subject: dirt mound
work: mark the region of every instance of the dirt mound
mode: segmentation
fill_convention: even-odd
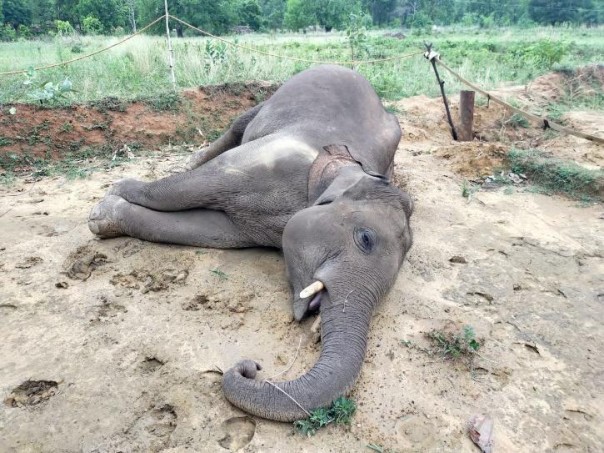
[[[180,94],[168,93],[128,102],[113,98],[106,98],[89,104],[58,108],[52,108],[29,104],[18,104],[6,106],[0,112],[0,157],[14,154],[53,158],[64,157],[70,154],[96,154],[100,152],[110,156],[125,145],[135,152],[142,149],[154,150],[169,143],[186,143],[199,145],[217,138],[236,116],[265,99],[277,89],[275,85],[255,82],[203,87],[184,91]],[[17,111],[13,114],[9,113],[12,107]]]
[[[587,66],[573,70],[558,71],[546,74],[536,79],[532,82],[528,84],[526,90],[537,99],[552,101],[557,101],[567,95],[575,97],[588,97],[601,93],[604,89],[604,65],[598,65]]]

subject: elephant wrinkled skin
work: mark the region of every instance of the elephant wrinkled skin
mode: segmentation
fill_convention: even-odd
[[[272,420],[291,421],[305,417],[310,410],[328,405],[351,388],[358,376],[364,358],[369,327],[373,310],[391,287],[412,241],[409,219],[414,208],[410,197],[390,183],[394,156],[401,134],[397,119],[386,111],[369,83],[357,72],[337,66],[326,65],[312,68],[293,77],[268,100],[240,116],[225,134],[206,149],[191,156],[188,171],[149,183],[126,179],[116,183],[101,202],[92,209],[89,219],[89,230],[101,237],[127,235],[150,241],[219,248],[263,246],[282,248],[292,291],[294,317],[299,320],[318,311],[321,317],[322,353],[313,368],[295,380],[271,384],[254,379],[260,366],[252,360],[241,361],[223,375],[223,387],[226,398],[238,408]],[[304,290],[314,282],[320,282],[310,290]]]

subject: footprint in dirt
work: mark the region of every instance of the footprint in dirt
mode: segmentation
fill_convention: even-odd
[[[256,423],[252,418],[245,416],[241,417],[233,417],[226,420],[222,423],[219,431],[220,435],[218,442],[220,446],[230,451],[237,451],[250,443],[254,436],[256,427]]]
[[[158,451],[162,450],[168,446],[169,440],[177,425],[177,414],[174,407],[169,404],[165,404],[156,406],[142,414],[126,432],[131,438],[146,445],[145,451]]]
[[[37,405],[46,401],[56,394],[59,383],[55,381],[43,380],[27,380],[12,390],[4,402],[8,407],[21,407]]]
[[[86,281],[91,275],[94,270],[108,262],[108,259],[106,255],[92,249],[87,245],[81,246],[74,252],[70,254],[63,264],[63,271],[70,279]]]

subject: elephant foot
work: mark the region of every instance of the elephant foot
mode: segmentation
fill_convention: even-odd
[[[119,225],[119,216],[118,212],[120,207],[128,204],[128,202],[119,196],[109,194],[93,207],[89,215],[88,224],[90,231],[101,238],[109,238],[121,236],[124,234]]]

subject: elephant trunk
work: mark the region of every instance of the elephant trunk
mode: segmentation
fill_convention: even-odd
[[[326,293],[321,304],[321,331],[323,347],[319,359],[312,369],[295,380],[275,383],[253,379],[260,368],[253,360],[244,360],[225,373],[223,379],[223,388],[225,396],[232,404],[252,414],[268,419],[287,422],[306,418],[311,410],[330,405],[334,400],[343,395],[353,386],[359,374],[365,355],[368,332],[374,303],[348,300],[344,297],[333,298],[339,302],[335,305]]]

